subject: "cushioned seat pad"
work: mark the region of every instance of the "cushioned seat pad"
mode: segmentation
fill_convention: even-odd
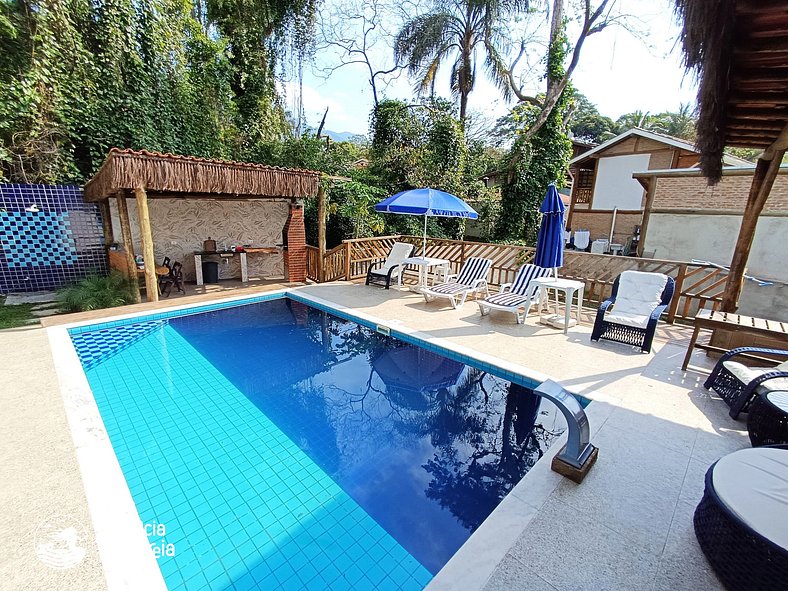
[[[788,413],[788,391],[771,391],[766,394],[768,401],[782,411]]]
[[[500,306],[513,307],[523,305],[529,301],[529,297],[519,294],[506,292],[508,293],[498,293],[485,298],[484,302]]]
[[[445,283],[434,286],[427,291],[434,293],[446,295],[455,295],[471,289],[468,285],[465,285],[457,283]]]
[[[746,385],[756,378],[766,373],[778,371],[788,372],[788,362],[782,363],[776,367],[768,368],[759,367],[755,368],[749,367],[741,363],[734,361],[728,360],[723,362],[723,366],[741,382]],[[776,378],[764,382],[759,388],[766,390],[788,390],[788,378]]]
[[[715,491],[722,502],[740,521],[782,548],[788,550],[788,450],[769,448],[754,448],[740,450],[724,457],[713,467],[712,482]]]
[[[647,327],[651,315],[644,315],[634,314],[630,315],[618,314],[616,310],[610,312],[605,315],[605,320],[612,323],[644,329]]]

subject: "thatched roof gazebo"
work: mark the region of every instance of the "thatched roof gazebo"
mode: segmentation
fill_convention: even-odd
[[[148,301],[156,301],[158,297],[153,241],[148,199],[207,199],[224,201],[262,199],[289,199],[290,208],[285,230],[289,238],[286,259],[292,281],[302,281],[305,273],[306,259],[302,205],[298,200],[319,194],[321,173],[309,170],[281,168],[249,163],[215,160],[145,151],[124,150],[113,148],[100,168],[84,187],[85,200],[99,203],[104,221],[105,240],[107,244],[114,242],[109,203],[110,198],[115,198],[129,269],[135,269],[131,227],[126,199],[134,194],[139,222],[139,233],[145,265],[145,280]]]
[[[697,146],[701,153],[701,170],[711,183],[716,183],[721,177],[723,149],[727,146],[764,150],[758,160],[738,239],[731,264],[722,309],[729,312],[736,310],[742,287],[742,281],[758,218],[771,189],[788,145],[788,9],[784,0],[675,0],[676,11],[683,22],[681,38],[687,67],[696,73],[699,84],[698,101]]]

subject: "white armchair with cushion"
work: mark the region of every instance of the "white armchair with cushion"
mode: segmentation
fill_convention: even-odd
[[[611,297],[603,302],[599,308],[592,333],[591,340],[607,339],[640,347],[643,352],[650,352],[658,319],[671,300],[675,289],[675,281],[665,274],[634,271],[624,271],[614,283]]]

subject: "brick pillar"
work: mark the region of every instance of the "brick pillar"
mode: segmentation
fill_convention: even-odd
[[[289,209],[289,215],[283,233],[287,239],[287,247],[284,252],[285,275],[288,282],[304,282],[306,279],[306,254],[305,231],[303,212],[303,205],[300,203],[291,203]]]

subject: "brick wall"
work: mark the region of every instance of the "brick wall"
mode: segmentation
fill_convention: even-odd
[[[291,282],[302,282],[306,280],[306,253],[305,230],[303,212],[303,205],[291,203],[289,209],[289,213],[287,222],[285,226],[285,231],[287,238],[287,248],[284,253],[285,265],[285,272],[287,280]]]
[[[739,176],[724,176],[718,185],[709,187],[703,177],[663,177],[657,179],[657,185],[652,209],[702,209],[743,211],[745,206],[752,181],[752,175],[743,175]],[[788,169],[778,175],[764,209],[764,213],[775,211],[788,211]]]
[[[580,229],[588,229],[592,240],[603,238],[608,239],[612,220],[612,212],[602,211],[590,212],[575,210],[572,217],[571,224],[572,231]],[[614,243],[618,243],[625,244],[627,239],[633,234],[634,226],[642,223],[642,214],[638,213],[622,213],[618,212],[616,219],[616,225],[613,240]]]

